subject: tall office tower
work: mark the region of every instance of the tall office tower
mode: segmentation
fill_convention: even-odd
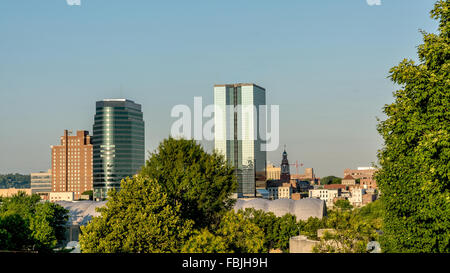
[[[256,184],[265,183],[266,151],[262,151],[261,146],[263,142],[259,135],[260,126],[265,126],[265,116],[261,121],[259,115],[259,106],[266,106],[265,89],[254,84],[227,84],[225,85],[214,85],[214,92],[215,114],[215,147],[216,151],[224,155],[227,160],[235,167],[238,185],[237,192],[237,197],[254,197],[256,194]],[[254,107],[257,111],[251,111]]]
[[[36,194],[40,195],[42,200],[48,200],[49,198],[49,193],[51,192],[52,188],[52,170],[48,170],[47,172],[42,171],[37,173],[32,173],[30,174],[31,180],[31,186],[32,194]]]
[[[60,139],[60,145],[56,146],[51,146],[52,152],[52,192],[73,192],[75,199],[79,199],[80,195],[85,191],[92,190],[93,180],[92,158],[93,154],[93,147],[91,139],[87,131],[77,131],[76,135],[72,136],[70,131],[64,129],[64,134]]]
[[[121,180],[127,177],[131,177],[138,173],[145,162],[145,143],[143,114],[141,110],[141,105],[137,104],[130,100],[124,99],[107,99],[96,102],[96,111],[93,128],[94,164],[94,200],[104,200],[107,196],[107,190],[114,188],[119,189]]]

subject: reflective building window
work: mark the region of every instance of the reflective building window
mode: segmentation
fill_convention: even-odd
[[[93,174],[94,198],[97,200],[104,200],[107,196],[107,191],[112,188],[119,189],[121,180],[125,178],[134,176],[141,168],[145,163],[145,143],[143,114],[141,109],[141,105],[137,104],[130,100],[122,99],[110,99],[96,102],[96,112],[94,120],[93,133]]]

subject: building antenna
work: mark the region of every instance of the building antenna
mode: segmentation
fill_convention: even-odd
[[[119,91],[120,98],[123,98],[123,86],[121,82],[120,87],[120,93]]]

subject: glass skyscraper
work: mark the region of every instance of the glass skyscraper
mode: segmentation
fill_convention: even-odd
[[[134,176],[141,168],[145,163],[145,143],[143,114],[141,110],[141,105],[137,104],[130,100],[124,99],[107,99],[96,102],[96,111],[93,128],[93,176],[94,200],[102,200],[106,198],[107,191],[112,188],[120,188],[120,183],[123,178]]]
[[[228,84],[224,85],[214,85],[214,92],[215,118],[215,150],[224,155],[227,160],[234,166],[238,184],[237,193],[238,197],[255,197],[256,193],[256,182],[265,181],[266,152],[261,149],[262,141],[258,133],[261,125],[265,127],[265,116],[260,121],[259,112],[259,107],[266,105],[265,89],[254,84]]]

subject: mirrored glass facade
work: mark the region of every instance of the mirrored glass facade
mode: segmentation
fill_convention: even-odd
[[[265,176],[266,152],[261,150],[261,146],[262,142],[258,134],[260,125],[265,122],[265,119],[261,120],[259,116],[259,106],[266,105],[265,96],[265,89],[253,84],[231,84],[229,85],[217,85],[214,87],[215,117],[215,149],[225,157],[235,168],[238,184],[237,193],[239,197],[254,197],[256,194],[256,185],[257,181],[265,181]]]
[[[131,177],[139,172],[145,161],[145,143],[143,114],[141,110],[141,105],[137,104],[132,101],[124,99],[99,100],[96,104],[96,112],[94,120],[93,133],[93,174],[94,200],[102,200],[106,198],[107,191],[112,188],[120,188],[120,184],[121,180],[127,177]]]

